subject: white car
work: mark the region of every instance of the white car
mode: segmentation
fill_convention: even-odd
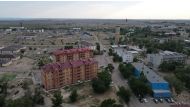
[[[146,103],[149,101],[145,98],[143,98],[143,101]]]

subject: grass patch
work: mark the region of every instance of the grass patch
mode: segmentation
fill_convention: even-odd
[[[16,75],[17,74],[2,74],[4,75],[0,75],[0,81],[10,81],[14,79],[15,79]]]

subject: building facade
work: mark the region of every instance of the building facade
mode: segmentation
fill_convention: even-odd
[[[147,57],[148,64],[153,67],[158,68],[161,63],[166,62],[175,62],[186,63],[187,56],[181,53],[174,52],[168,51],[164,51],[160,52],[156,54],[148,54]]]
[[[80,49],[76,49],[62,50],[58,50],[54,52],[53,53],[53,54],[55,58],[56,62],[62,62],[73,61],[77,60],[84,59],[92,58],[93,56],[93,50],[88,48],[78,48]]]
[[[143,71],[143,73],[147,79],[148,81],[148,83],[150,87],[151,88],[153,93],[153,97],[158,98],[166,98],[171,97],[171,91],[170,93],[169,83],[163,79],[163,78],[158,75],[152,70],[150,69],[142,63],[133,63],[134,68],[135,66],[134,74],[136,77],[140,77],[140,75]]]
[[[92,59],[86,59],[84,60],[70,61],[62,63],[58,62],[48,64],[44,66],[42,70],[43,70],[41,74],[42,78],[42,83],[45,89],[47,90],[61,88],[61,87],[73,84],[79,83],[83,81],[90,80],[96,77],[97,76],[98,68],[98,62]]]

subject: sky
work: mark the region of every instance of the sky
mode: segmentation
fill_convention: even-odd
[[[96,19],[150,19],[190,19],[190,0],[135,0],[109,1],[104,1],[70,1],[17,1],[0,1],[0,18],[75,18]]]

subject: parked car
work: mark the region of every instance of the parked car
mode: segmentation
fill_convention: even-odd
[[[154,98],[153,101],[157,104],[159,102],[158,99]]]
[[[159,102],[163,103],[163,99],[161,98],[159,98]]]
[[[176,101],[172,98],[170,98],[172,104],[173,103]]]
[[[140,103],[143,103],[144,102],[142,98],[139,98]]]
[[[149,101],[145,98],[143,98],[143,101],[146,103]]]
[[[165,98],[165,101],[169,103],[171,103],[171,100],[169,98]]]

